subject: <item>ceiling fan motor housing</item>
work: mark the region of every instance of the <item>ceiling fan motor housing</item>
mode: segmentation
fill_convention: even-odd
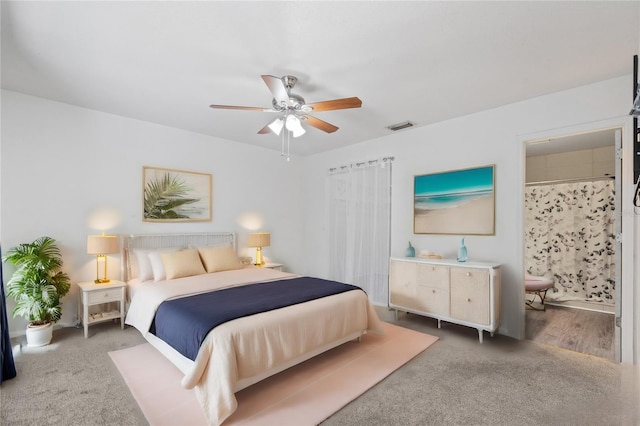
[[[285,105],[285,103],[279,104],[277,100],[273,97],[272,104],[276,111],[293,110],[300,110],[305,104],[305,100],[300,96],[294,93],[288,92],[289,100]]]
[[[286,75],[281,78],[285,86],[288,91],[292,89],[296,84],[298,80],[295,76],[287,75]]]

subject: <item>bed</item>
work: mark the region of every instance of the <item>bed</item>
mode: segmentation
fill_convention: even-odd
[[[129,307],[125,323],[137,328],[146,339],[185,374],[181,385],[188,389],[193,388],[210,424],[220,424],[234,412],[237,406],[235,392],[330,349],[360,337],[367,332],[382,333],[381,324],[365,293],[359,289],[342,284],[241,263],[237,258],[235,233],[204,233],[196,234],[132,235],[123,238],[123,276],[128,285]],[[264,297],[267,308],[257,308],[237,317],[226,317],[210,331],[191,320],[191,315],[202,310],[203,315],[218,316],[246,305],[253,309]],[[318,288],[323,290],[335,286],[335,294],[323,295],[314,293]],[[219,308],[211,308],[213,301],[221,298],[227,301]],[[283,295],[284,289],[294,299],[293,305]],[[194,341],[199,342],[199,348],[193,349]]]

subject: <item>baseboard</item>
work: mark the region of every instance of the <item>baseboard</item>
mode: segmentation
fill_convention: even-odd
[[[20,332],[16,331],[11,331],[9,332],[10,338],[14,338],[24,336],[26,335],[26,331],[24,330]]]
[[[592,311],[605,313],[615,315],[615,305],[606,303],[590,302],[577,300],[559,301],[552,301],[546,300],[544,305],[548,305],[562,307]]]
[[[54,331],[57,329],[69,327],[77,327],[78,324],[75,322],[71,323],[58,323],[54,324]],[[10,331],[9,334],[10,338],[14,338],[21,337],[26,335],[26,327],[25,329],[18,331]]]

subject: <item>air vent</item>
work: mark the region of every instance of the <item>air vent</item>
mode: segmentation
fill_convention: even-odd
[[[393,131],[397,131],[409,128],[415,126],[414,122],[407,121],[405,122],[404,122],[388,126],[386,127],[389,129]]]

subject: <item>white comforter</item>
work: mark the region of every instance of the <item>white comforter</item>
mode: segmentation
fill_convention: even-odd
[[[234,391],[237,381],[259,375],[273,368],[305,355],[351,334],[365,331],[382,332],[380,322],[365,293],[360,291],[351,291],[272,311],[237,319],[218,326],[208,334],[201,347],[192,370],[183,378],[182,386],[188,389],[195,387],[197,396],[210,423],[218,425],[234,412],[237,406]],[[295,275],[265,268],[248,268],[140,285],[136,291],[127,314],[126,323],[135,327],[146,337],[158,306],[165,300],[224,288],[237,285],[297,277]]]

